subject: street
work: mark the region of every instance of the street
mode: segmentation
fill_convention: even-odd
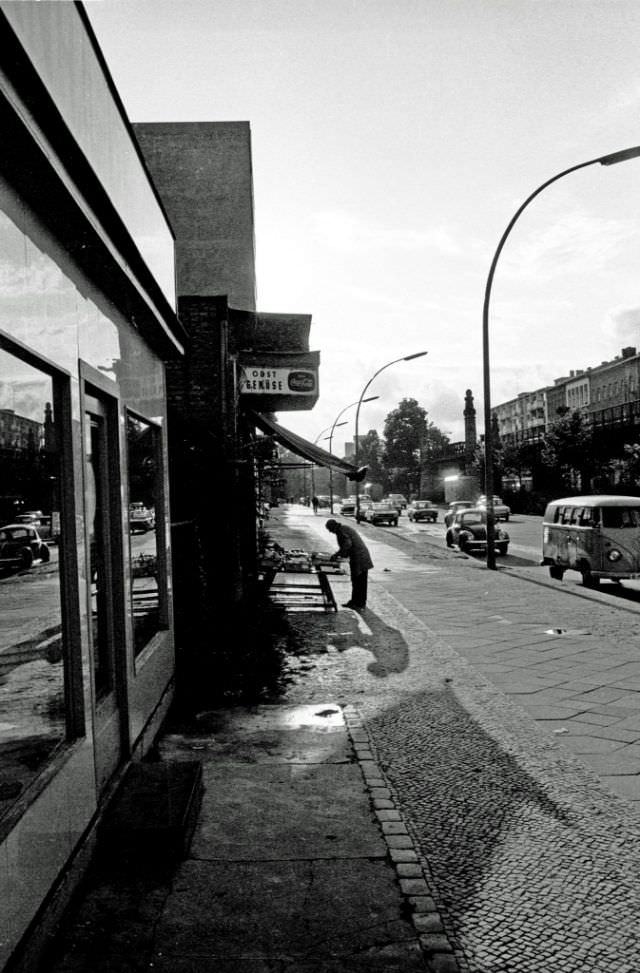
[[[481,559],[445,549],[443,525],[414,527],[402,518],[400,529],[360,527],[376,566],[370,573],[370,605],[363,611],[289,618],[298,634],[299,655],[292,662],[288,699],[293,702],[330,701],[355,705],[365,721],[374,752],[417,845],[461,970],[477,973],[561,970],[573,973],[640,970],[637,875],[640,864],[640,627],[637,599],[620,601],[613,593],[583,590],[578,579],[555,583],[535,561],[536,518],[517,518],[507,526],[524,553],[505,558],[497,572],[487,571]],[[284,546],[333,550],[323,519],[293,505],[269,525]],[[346,601],[349,579],[331,578],[338,602]]]

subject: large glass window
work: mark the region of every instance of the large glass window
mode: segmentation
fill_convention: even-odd
[[[129,413],[127,419],[130,557],[132,592],[132,611],[135,653],[139,653],[159,629],[163,627],[162,585],[158,541],[158,513],[161,508],[160,444],[159,429],[154,425]]]
[[[52,377],[12,354],[0,348],[0,586],[0,815],[7,811],[66,736],[67,726],[60,582],[60,435]]]

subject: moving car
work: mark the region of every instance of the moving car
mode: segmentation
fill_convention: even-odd
[[[510,517],[511,511],[509,507],[504,503],[500,497],[494,495],[493,500],[494,516],[496,520],[503,520],[508,522]],[[486,507],[486,495],[481,495],[477,502],[477,507]]]
[[[486,509],[479,507],[472,507],[458,510],[454,515],[453,520],[446,533],[446,541],[447,547],[459,546],[460,551],[465,552],[486,550],[487,544],[486,519]],[[494,533],[495,549],[498,554],[506,556],[510,537],[505,530],[496,526]]]
[[[355,515],[356,505],[356,496],[354,494],[342,501],[340,512],[344,516]],[[358,505],[361,511],[366,504],[371,502],[371,497],[367,494],[359,494]]]
[[[370,498],[366,497],[362,498],[361,496],[357,508],[355,512],[356,520],[360,524],[365,518],[366,511],[370,508],[373,502]]]
[[[410,521],[415,522],[426,521],[434,523],[437,521],[438,513],[438,507],[429,500],[415,500],[407,507],[407,514]]]
[[[384,497],[382,502],[387,502],[392,504],[398,510],[398,514],[401,515],[403,509],[407,508],[407,501],[405,495],[398,493],[391,493]]]
[[[444,522],[447,527],[449,527],[453,521],[455,515],[458,510],[472,508],[474,505],[472,501],[464,500],[458,500],[450,502],[448,510],[444,517]]]
[[[386,502],[372,502],[366,506],[364,513],[360,517],[367,522],[376,525],[385,523],[396,527],[398,523],[398,513],[395,507]]]
[[[356,499],[355,495],[346,498],[341,502],[340,513],[345,516],[354,515],[356,506]]]
[[[50,552],[49,548],[34,526],[21,523],[4,525],[0,530],[0,568],[16,567],[30,568],[36,559],[47,563],[50,559]]]
[[[152,508],[148,508],[141,502],[134,502],[130,504],[129,513],[129,525],[131,533],[144,533],[155,528],[155,514]]]

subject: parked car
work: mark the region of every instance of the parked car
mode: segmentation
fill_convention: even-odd
[[[438,509],[435,504],[428,500],[415,500],[407,507],[407,514],[410,521],[415,522],[425,521],[435,523],[438,516]]]
[[[383,498],[383,502],[389,502],[397,508],[399,515],[401,514],[403,510],[407,508],[407,499],[403,494],[397,493],[391,493]]]
[[[50,552],[49,548],[33,525],[22,523],[14,523],[0,527],[0,568],[16,567],[29,568],[36,559],[47,563],[50,559]]]
[[[155,528],[155,514],[153,509],[147,507],[141,502],[134,502],[130,504],[129,513],[129,527],[131,533],[144,533]]]
[[[471,508],[474,506],[473,502],[469,500],[458,500],[450,502],[447,512],[444,517],[444,522],[447,527],[451,526],[454,517],[457,511],[459,510]]]
[[[398,513],[396,508],[387,502],[371,502],[366,508],[362,518],[368,523],[375,525],[384,524],[388,524],[392,526],[397,526],[398,522]]]
[[[15,524],[25,524],[35,527],[39,534],[41,539],[47,541],[52,539],[52,530],[51,517],[42,513],[42,511],[26,511],[14,517]]]
[[[510,517],[511,511],[509,507],[504,503],[500,497],[494,495],[493,502],[494,514],[495,520],[503,520],[508,522]],[[478,498],[477,505],[479,507],[486,507],[486,496],[483,495]]]
[[[456,512],[451,523],[446,532],[446,541],[447,547],[458,546],[460,550],[465,552],[486,550],[487,544],[486,519],[486,509],[478,507],[462,508]],[[494,534],[496,552],[501,555],[507,555],[509,540],[509,534],[502,528],[496,527]]]
[[[615,495],[586,495],[555,500],[548,504],[543,519],[543,553],[542,564],[549,566],[550,577],[561,581],[567,569],[581,572],[583,585],[590,588],[598,587],[601,579],[619,580],[640,577],[640,497]]]

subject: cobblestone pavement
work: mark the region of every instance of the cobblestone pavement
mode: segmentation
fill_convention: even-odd
[[[471,973],[605,973],[636,973],[640,968],[640,814],[638,810],[640,761],[640,665],[638,647],[640,616],[612,605],[603,597],[574,597],[557,587],[533,584],[510,571],[489,572],[471,559],[386,532],[363,529],[376,566],[370,576],[370,606],[365,612],[290,616],[299,637],[298,653],[292,661],[288,699],[301,702],[319,698],[356,706],[364,718],[373,749],[413,837],[461,970]],[[273,519],[269,529],[285,546],[333,550],[332,538],[323,529],[324,520],[293,506]],[[349,578],[331,579],[339,603],[349,595]]]

